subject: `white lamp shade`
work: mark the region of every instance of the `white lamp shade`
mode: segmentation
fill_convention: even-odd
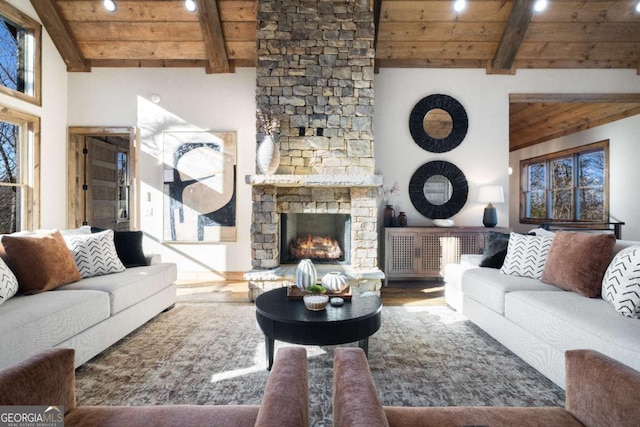
[[[478,198],[479,202],[492,203],[504,203],[504,194],[502,186],[482,186],[479,190]]]

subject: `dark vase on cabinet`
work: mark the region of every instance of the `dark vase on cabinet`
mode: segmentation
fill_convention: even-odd
[[[394,225],[395,211],[392,205],[388,204],[385,207],[383,215],[383,223],[385,227],[390,227]]]
[[[408,225],[407,221],[407,217],[405,212],[404,211],[400,211],[398,217],[398,225],[401,227],[405,227]]]

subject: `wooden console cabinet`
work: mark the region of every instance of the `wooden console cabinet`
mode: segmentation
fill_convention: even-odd
[[[489,231],[504,233],[509,233],[512,229],[501,227],[488,228],[484,227],[391,227],[385,229],[384,260],[385,286],[389,280],[400,279],[431,278],[442,278],[445,264],[459,262],[461,254],[479,254],[483,251],[485,237]]]

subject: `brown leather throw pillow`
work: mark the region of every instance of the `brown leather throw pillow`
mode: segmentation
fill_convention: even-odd
[[[25,236],[3,235],[1,241],[5,251],[8,264],[18,280],[19,286],[19,292],[26,294],[33,294],[51,290],[63,285],[77,281],[82,279],[73,259],[72,255],[59,231],[55,230],[51,232],[41,233]]]
[[[567,290],[576,292],[587,297],[600,297],[603,276],[612,258],[612,252],[616,240],[614,234],[593,234],[581,232],[575,232],[557,231],[549,251],[547,260],[541,280],[544,283],[551,284]]]

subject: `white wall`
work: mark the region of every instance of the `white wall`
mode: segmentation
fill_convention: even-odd
[[[516,75],[487,75],[484,70],[450,69],[382,69],[375,77],[375,109],[374,122],[376,163],[377,169],[385,178],[385,185],[392,185],[395,181],[400,185],[402,192],[393,202],[397,210],[407,211],[409,226],[430,225],[432,221],[422,216],[413,206],[408,195],[409,180],[418,167],[431,160],[444,160],[453,163],[463,171],[469,183],[469,196],[465,207],[453,217],[457,226],[482,226],[482,215],[485,204],[477,202],[478,187],[486,184],[503,185],[505,189],[505,203],[495,205],[498,211],[499,226],[517,227],[518,215],[509,211],[509,181],[508,168],[510,164],[508,149],[509,111],[509,93],[640,93],[640,79],[635,70],[518,70]],[[455,98],[465,107],[469,120],[469,129],[466,137],[460,145],[450,152],[438,154],[425,151],[414,142],[409,132],[408,123],[410,112],[418,101],[424,97],[436,93],[446,94]],[[612,187],[616,173],[612,172]],[[620,178],[616,178],[615,185],[619,185]]]
[[[66,152],[67,96],[67,76],[66,67],[47,32],[43,30],[42,39],[42,107],[0,93],[0,106],[7,106],[37,116],[41,118],[41,174],[41,221],[41,228],[61,228],[66,224],[66,187],[67,181],[66,168],[67,156]],[[41,22],[29,2],[22,0],[9,0],[8,2],[37,22]]]
[[[535,225],[519,223],[519,176],[519,161],[530,158],[604,140],[609,140],[610,214],[612,218],[626,223],[622,228],[622,238],[629,240],[640,240],[640,191],[637,186],[640,181],[640,169],[637,164],[640,157],[640,144],[638,144],[638,135],[640,135],[640,114],[608,124],[526,148],[510,153],[510,164],[515,172],[510,178],[510,197],[513,202],[510,206],[511,223],[514,231],[523,232],[535,227]]]
[[[146,236],[145,249],[162,254],[163,260],[179,263],[180,279],[207,279],[219,277],[207,273],[244,272],[251,268],[251,247],[250,236],[251,214],[251,187],[244,183],[245,175],[255,173],[255,69],[241,68],[232,74],[205,74],[203,69],[96,69],[89,73],[69,73],[69,96],[68,113],[70,126],[136,126],[140,129],[141,227]],[[210,244],[163,243],[162,154],[162,132],[168,130],[209,130],[237,132],[237,241],[232,243]],[[154,93],[162,98],[158,104],[151,103],[150,98]],[[150,210],[154,213],[149,216],[144,214]]]

